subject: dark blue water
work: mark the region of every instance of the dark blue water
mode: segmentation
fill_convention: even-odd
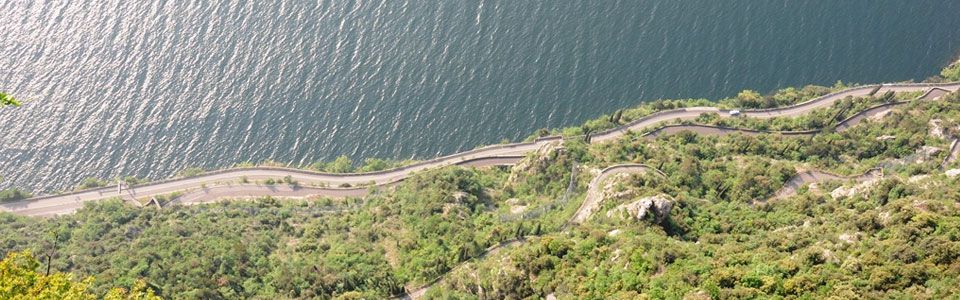
[[[1,108],[0,173],[5,179],[0,187],[18,186],[36,190],[68,188],[87,176],[107,178],[123,175],[163,178],[189,166],[216,168],[269,159],[300,164],[346,155],[353,157],[428,158],[527,135],[539,128],[574,125],[607,112],[656,98],[726,97],[746,88],[768,91],[784,86],[844,82],[872,83],[926,78],[953,59],[960,43],[960,1],[591,1],[318,1],[167,1],[103,1],[1,1],[0,11],[0,88],[28,101],[22,108]]]

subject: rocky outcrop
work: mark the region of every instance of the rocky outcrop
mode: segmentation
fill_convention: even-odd
[[[852,197],[870,189],[872,187],[878,182],[879,182],[879,178],[872,178],[865,181],[859,183],[851,187],[846,187],[842,186],[835,189],[830,193],[831,197],[835,199],[845,197],[847,198]]]
[[[920,157],[920,161],[917,162],[922,162],[928,160],[942,151],[944,150],[938,147],[927,146],[923,146],[917,153]]]
[[[796,195],[799,189],[804,185],[811,185],[825,181],[836,180],[852,180],[860,183],[877,180],[878,178],[882,178],[882,171],[878,169],[870,170],[859,176],[842,176],[822,171],[812,170],[806,170],[798,169],[796,174],[784,184],[771,200],[787,198]],[[835,193],[838,195],[852,195],[850,191],[837,189],[832,192],[831,195]],[[753,203],[761,203],[764,201],[756,201]]]
[[[630,174],[642,174],[650,172],[658,176],[666,177],[660,171],[641,164],[623,164],[609,167],[600,171],[598,175],[590,182],[586,196],[583,202],[569,222],[578,224],[582,223],[591,217],[593,213],[599,209],[601,204],[604,200],[615,199],[622,199],[628,197],[632,197],[635,193],[634,189],[629,189],[622,191],[616,191],[615,186],[618,181],[630,177]]]
[[[854,232],[856,233],[843,233],[839,235],[838,239],[843,242],[847,244],[850,244],[858,242],[862,233],[858,232]]]
[[[525,209],[529,206],[520,204],[520,203],[519,199],[515,198],[511,198],[506,201],[507,206],[508,205],[509,205],[510,213],[513,214],[518,214],[522,213],[527,210]]]
[[[960,169],[949,169],[951,170],[947,170],[945,173],[947,176],[952,178],[957,176],[960,175]]]
[[[928,124],[930,127],[929,131],[929,135],[940,139],[945,139],[944,129],[942,125],[943,121],[944,120],[938,119],[931,119]]]
[[[944,150],[944,149],[938,147],[930,146],[923,146],[918,149],[912,154],[899,159],[895,159],[882,164],[888,166],[905,165],[914,164],[921,164],[926,162],[933,158],[938,154]]]
[[[880,136],[875,139],[877,141],[884,141],[894,139],[897,137],[890,135],[882,135],[884,136]]]
[[[611,217],[619,216],[623,217],[626,216],[638,220],[642,220],[650,215],[656,223],[660,223],[669,216],[675,201],[668,195],[662,194],[657,196],[646,197],[630,203],[620,205],[615,208],[608,211],[606,216]]]

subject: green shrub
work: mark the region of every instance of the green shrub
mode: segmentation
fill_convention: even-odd
[[[28,198],[32,195],[25,191],[21,190],[17,188],[9,188],[7,189],[0,190],[0,202],[8,202],[20,200]]]

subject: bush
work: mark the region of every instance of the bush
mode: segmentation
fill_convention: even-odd
[[[78,190],[90,189],[95,188],[107,186],[109,184],[107,180],[100,179],[93,177],[87,177],[81,181],[81,182],[77,187]]]
[[[10,188],[6,189],[0,190],[0,202],[9,202],[29,198],[31,194],[16,188]]]
[[[941,76],[948,81],[960,81],[960,61],[958,61],[945,68],[941,72]]]
[[[192,177],[197,176],[203,173],[204,171],[203,169],[194,167],[190,167],[192,168],[187,168],[179,172],[178,175],[181,177]]]

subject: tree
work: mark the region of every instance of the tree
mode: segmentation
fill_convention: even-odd
[[[0,107],[11,105],[14,106],[20,106],[21,103],[10,95],[3,92],[0,92]]]
[[[941,72],[941,76],[948,81],[960,81],[960,61],[958,61],[945,68]]]
[[[7,299],[95,299],[96,297],[88,291],[93,279],[89,277],[79,281],[75,281],[70,274],[59,273],[50,275],[44,275],[36,272],[40,265],[30,252],[11,252],[0,263],[0,298]]]
[[[895,101],[895,94],[893,91],[889,91],[885,93],[880,97],[880,100],[885,103],[889,103]],[[853,106],[853,105],[851,102],[848,107]]]
[[[955,91],[943,96],[942,99],[945,101],[952,102],[956,102],[960,101],[960,91]]]
[[[19,200],[28,198],[32,195],[28,192],[24,191],[17,188],[10,188],[8,189],[4,189],[0,190],[0,202],[7,202]]]
[[[121,288],[115,288],[110,290],[103,299],[108,300],[156,300],[163,299],[154,294],[156,293],[149,287],[148,287],[146,282],[142,280],[137,280],[129,290]]]
[[[386,160],[374,158],[368,158],[364,160],[363,167],[362,165],[359,169],[360,172],[370,172],[384,170],[392,167],[391,163]]]
[[[89,291],[94,277],[88,277],[78,281],[73,279],[72,275],[68,273],[57,273],[46,275],[36,272],[40,265],[39,261],[27,250],[26,252],[10,252],[0,263],[0,299],[96,299],[101,298]],[[128,299],[132,300],[139,299],[151,300],[160,299],[141,279],[129,290],[118,288],[110,290],[103,299],[117,300]]]
[[[622,116],[623,110],[621,109],[619,110],[617,110],[614,114],[610,115],[609,121],[610,123],[619,124],[622,118]]]
[[[518,224],[515,231],[515,238],[520,239],[524,236],[523,224],[522,222]]]
[[[352,162],[347,156],[343,155],[338,157],[333,161],[326,166],[325,171],[333,173],[347,173],[353,170]]]
[[[78,190],[90,189],[95,188],[107,186],[108,182],[104,180],[94,177],[88,177],[83,179],[77,187]]]
[[[741,107],[750,108],[757,108],[761,106],[763,98],[758,92],[751,90],[744,90],[737,94],[737,98],[738,102]]]

